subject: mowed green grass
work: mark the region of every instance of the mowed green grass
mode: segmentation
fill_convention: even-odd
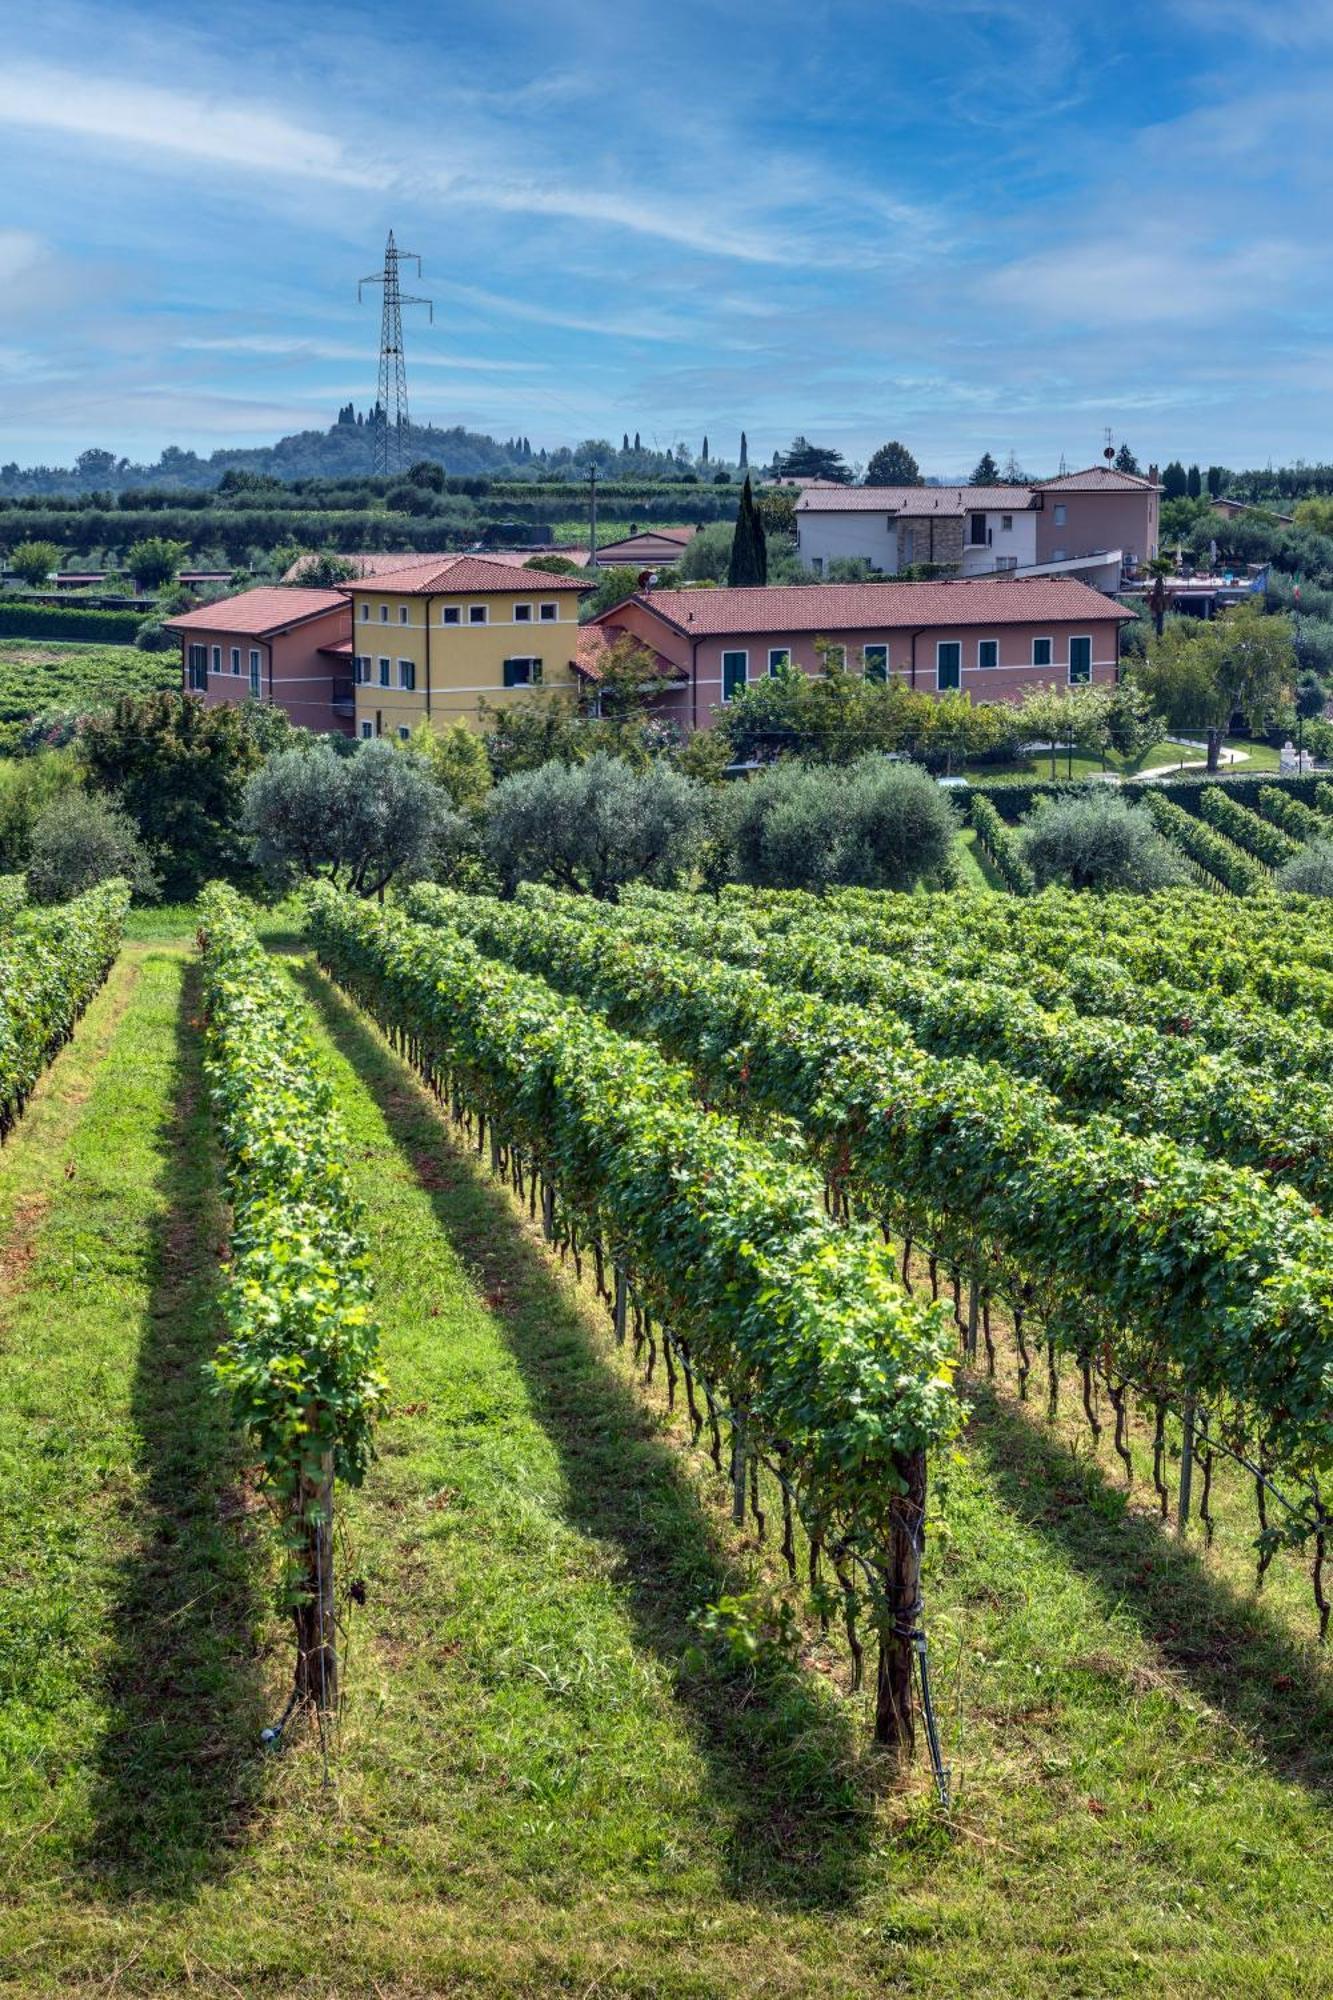
[[[377,1034],[309,968],[293,969],[319,1020],[374,1245],[391,1409],[367,1487],[346,1499],[343,1576],[365,1580],[347,1651],[347,1703],[325,1788],[318,1744],[305,1734],[273,1757],[256,1740],[285,1698],[288,1638],[271,1609],[267,1542],[242,1454],[203,1386],[225,1230],[197,1074],[197,988],[184,942],[133,944],[0,1159],[0,1556],[0,1991],[332,1995],[1111,1995],[1326,1994],[1333,1985],[1328,1937],[1330,1685],[1287,1584],[1252,1604],[1231,1558],[1177,1548],[1125,1504],[1076,1435],[982,1386],[966,1448],[941,1469],[926,1602],[956,1807],[942,1817],[922,1773],[892,1788],[818,1639],[756,1679],[692,1657],[690,1613],[725,1590],[771,1577],[772,1549],[730,1529],[724,1495],[608,1340],[604,1317],[452,1133]]]

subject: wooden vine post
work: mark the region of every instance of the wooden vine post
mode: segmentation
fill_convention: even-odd
[[[891,1501],[889,1542],[883,1578],[886,1604],[881,1615],[874,1734],[876,1743],[895,1749],[905,1762],[915,1744],[913,1675],[921,1613],[921,1566],[927,1486],[926,1452],[916,1451],[895,1460],[903,1488]]]
[[[321,1456],[316,1477],[303,1468],[298,1480],[294,1506],[295,1530],[297,1539],[294,1616],[297,1641],[296,1693],[321,1711],[332,1709],[337,1700],[338,1672],[334,1586],[334,1482],[333,1453],[327,1452]]]

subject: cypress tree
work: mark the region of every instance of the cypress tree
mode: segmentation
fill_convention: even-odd
[[[750,479],[747,475],[740,501],[728,569],[728,584],[733,587],[762,586],[767,580],[766,544],[762,522],[754,503]]]
[[[702,441],[701,462],[703,465],[707,465],[709,461],[709,448],[707,435],[705,434]]]
[[[634,447],[635,452],[641,451],[640,433],[636,430],[634,437]]]
[[[628,431],[624,431],[622,439],[622,453],[628,453],[630,448]]]
[[[748,446],[746,433],[742,430],[740,438],[740,445],[738,465],[741,470],[748,468]]]

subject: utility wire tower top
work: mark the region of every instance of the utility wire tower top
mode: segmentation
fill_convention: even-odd
[[[433,324],[433,301],[400,294],[399,260],[416,261],[421,276],[421,258],[416,254],[398,250],[392,229],[387,240],[383,270],[358,282],[358,303],[367,285],[383,286],[383,302],[377,407],[373,419],[373,471],[385,477],[404,468],[408,454],[410,423],[401,317],[402,305],[426,305]]]

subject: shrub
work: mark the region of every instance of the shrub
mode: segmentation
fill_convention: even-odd
[[[10,558],[10,568],[22,579],[34,588],[41,588],[60,562],[60,549],[53,543],[41,540],[27,540],[15,547]]]
[[[951,880],[954,871],[953,844],[958,825],[948,798],[920,767],[872,755],[840,769],[779,763],[748,782],[737,807],[733,839],[734,866],[741,879],[756,885],[820,890],[838,883],[904,890],[923,880]]]
[[[133,644],[142,619],[139,613],[132,611],[96,611],[38,604],[21,598],[6,598],[0,605],[0,636],[27,639],[47,638],[110,644]]]
[[[1333,840],[1319,839],[1312,842],[1282,867],[1276,878],[1278,888],[1288,893],[1322,897],[1333,897]]]
[[[1186,880],[1185,870],[1158,833],[1146,812],[1105,789],[1062,800],[1039,800],[1021,834],[1023,854],[1039,889],[1055,883],[1078,890],[1147,892]]]
[[[709,832],[708,793],[703,786],[660,763],[641,771],[601,752],[576,767],[553,762],[506,779],[493,790],[486,804],[484,846],[488,860],[510,890],[522,879],[550,882],[567,890],[612,898],[624,883],[637,879],[668,887],[692,867]]]
[[[158,618],[151,616],[143,619],[136,629],[134,643],[138,650],[155,653],[179,652],[180,641],[177,634],[165,626]]]
[[[155,900],[159,892],[157,877],[132,821],[119,807],[96,795],[79,789],[65,792],[46,805],[34,820],[26,880],[32,901],[45,904],[66,902],[105,881],[121,877],[140,900]]]

